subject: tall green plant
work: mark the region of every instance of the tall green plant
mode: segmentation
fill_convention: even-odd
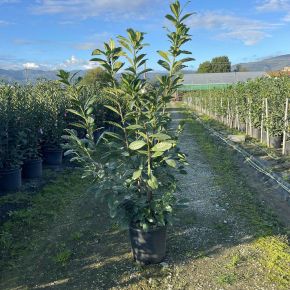
[[[191,58],[182,58],[182,54],[190,54],[190,52],[182,50],[182,46],[190,40],[189,29],[184,22],[191,14],[183,14],[179,1],[175,1],[170,6],[172,14],[165,15],[174,26],[174,31],[167,34],[171,45],[168,52],[158,51],[159,55],[164,58],[158,62],[167,70],[168,74],[160,78],[160,86],[156,88],[152,87],[142,75],[151,69],[144,69],[147,60],[143,48],[147,45],[144,41],[144,33],[131,29],[127,29],[127,36],[118,36],[118,46],[114,40],[104,44],[104,50],[96,49],[93,53],[94,57],[91,61],[98,61],[106,71],[111,80],[111,85],[105,92],[112,104],[105,106],[119,118],[117,122],[108,121],[108,123],[116,128],[115,133],[107,132],[97,141],[94,135],[95,129],[90,107],[95,100],[88,100],[89,105],[78,100],[78,110],[69,111],[79,117],[78,125],[86,129],[86,138],[79,138],[74,130],[67,130],[67,154],[72,154],[74,159],[83,164],[85,168],[85,176],[91,176],[93,180],[97,182],[95,188],[99,197],[107,201],[111,216],[144,229],[156,226],[163,226],[169,222],[175,200],[174,193],[176,189],[175,169],[184,174],[185,155],[177,147],[178,133],[168,127],[170,120],[165,107],[182,81],[181,69],[185,67],[185,63],[194,59]],[[116,81],[116,74],[125,66],[124,57],[129,65],[122,72],[120,81]]]
[[[19,167],[22,163],[23,153],[21,147],[25,134],[24,134],[21,120],[20,116],[21,108],[16,97],[17,85],[13,86],[7,85],[1,85],[0,88],[0,169],[14,169]]]

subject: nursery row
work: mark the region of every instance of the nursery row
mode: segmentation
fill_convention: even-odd
[[[285,153],[286,143],[289,131],[289,106],[288,99],[290,96],[290,79],[287,77],[281,77],[277,78],[262,78],[241,83],[222,89],[214,89],[206,91],[192,91],[184,94],[184,98],[189,105],[194,107],[197,111],[210,116],[232,128],[244,131],[249,135],[260,140],[265,143],[270,147],[281,148],[283,145],[283,153]]]
[[[25,178],[37,178],[41,177],[42,171],[42,160],[49,165],[61,165],[63,152],[62,148],[64,129],[69,127],[75,118],[67,110],[74,106],[71,96],[65,87],[58,81],[41,81],[34,85],[9,85],[4,83],[0,85],[0,192],[19,189],[21,185],[21,175]],[[80,97],[86,99],[93,95],[100,95],[100,89],[98,85],[82,87]],[[109,110],[100,110],[100,106],[95,106],[94,114],[96,123],[102,124],[103,116]],[[102,103],[102,97],[98,98]]]

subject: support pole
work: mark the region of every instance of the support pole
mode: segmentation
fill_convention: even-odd
[[[268,105],[268,100],[266,97],[265,102],[266,117],[266,121],[267,123],[266,122],[267,137],[266,142],[267,140],[267,146],[270,147],[270,143],[269,130],[268,124],[269,120],[269,116]]]
[[[286,98],[285,107],[284,123],[283,140],[282,154],[285,155],[286,153],[286,141],[287,137],[288,121],[288,112],[289,100],[290,99]]]
[[[262,144],[263,143],[263,139],[264,123],[264,115],[265,103],[265,99],[263,99],[262,104],[262,109],[261,124],[261,134],[260,138]]]

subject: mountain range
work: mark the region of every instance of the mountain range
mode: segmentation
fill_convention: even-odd
[[[8,70],[0,69],[0,80],[11,82],[18,82],[23,83],[27,81],[34,82],[38,79],[46,79],[53,80],[57,79],[57,71],[53,71],[35,70],[37,69],[29,70]],[[238,64],[247,71],[277,71],[287,66],[290,66],[290,54],[285,54],[287,55],[282,55],[269,58],[253,62],[249,62],[237,64],[232,66],[232,70],[234,70]],[[79,72],[80,77],[87,72],[84,70]],[[149,77],[150,78],[159,73],[154,71]],[[184,73],[195,73],[192,71],[184,71]]]
[[[285,54],[287,55],[282,55],[264,59],[258,61],[252,62],[242,63],[238,64],[243,68],[244,68],[248,71],[278,71],[282,69],[287,66],[290,66],[290,54]],[[235,65],[234,64],[233,69],[237,66]]]

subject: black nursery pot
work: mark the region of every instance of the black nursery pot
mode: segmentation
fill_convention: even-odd
[[[259,128],[253,128],[252,131],[252,137],[259,140],[261,139],[261,129]]]
[[[46,148],[44,149],[43,150],[43,159],[45,164],[47,165],[60,166],[62,163],[63,154],[63,150],[61,149],[50,149]]]
[[[278,149],[279,148],[281,148],[282,142],[282,136],[276,136],[274,137],[270,136],[269,139],[270,143],[270,147]]]
[[[30,179],[41,178],[42,176],[42,159],[36,159],[32,160],[26,160],[23,165],[22,170],[22,174],[23,178]]]
[[[285,153],[288,155],[290,155],[290,140],[288,140],[287,142],[286,140],[285,149]]]
[[[144,265],[160,263],[165,258],[166,252],[166,226],[160,227],[148,231],[144,231],[130,226],[129,232],[132,250],[134,259],[136,262]]]
[[[12,191],[16,191],[20,189],[22,183],[21,182],[21,169],[19,168],[15,168],[17,169],[0,169],[0,195],[4,194],[4,193]]]

